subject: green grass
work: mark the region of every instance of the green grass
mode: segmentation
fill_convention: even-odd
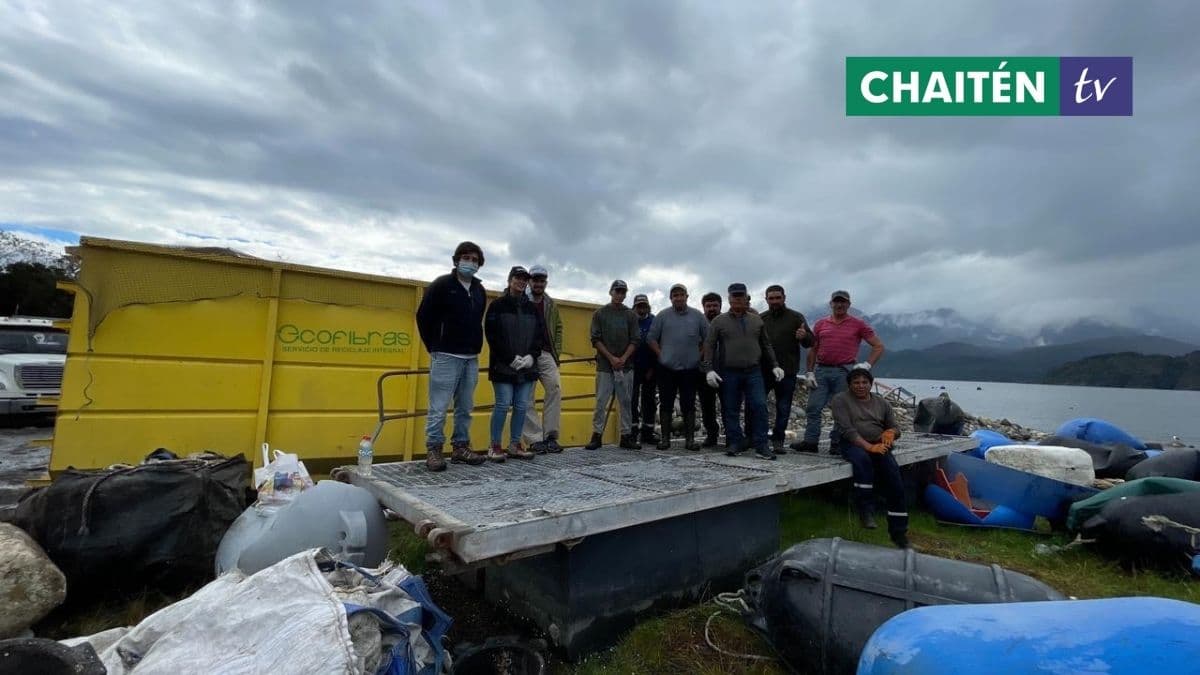
[[[920,552],[967,561],[996,564],[1040,579],[1067,595],[1082,598],[1151,595],[1200,603],[1200,584],[1186,576],[1155,570],[1126,570],[1085,546],[1067,546],[1071,540],[1063,534],[1036,534],[938,525],[930,515],[913,509],[909,537]],[[613,648],[572,667],[556,663],[553,672],[592,675],[644,673],[679,673],[764,675],[786,672],[778,664],[723,655],[710,648],[704,639],[705,622],[719,607],[709,601],[641,622]],[[885,529],[863,530],[843,498],[830,491],[783,497],[781,515],[781,549],[811,538],[833,537],[890,547]],[[91,634],[115,626],[134,625],[145,616],[179,598],[150,592],[123,601],[53,615],[41,623],[39,635],[60,638]],[[745,627],[740,619],[725,612],[712,621],[711,638],[726,651],[770,656],[771,646]],[[390,524],[389,556],[417,575],[427,573],[429,547],[404,521]],[[1040,543],[1053,548],[1053,553],[1040,555],[1034,550]]]
[[[1200,602],[1200,584],[1187,576],[1154,570],[1126,570],[1085,546],[1076,545],[1040,555],[1034,551],[1039,543],[1055,548],[1069,545],[1070,538],[1061,534],[1040,534],[938,525],[929,513],[912,510],[909,537],[919,552],[978,563],[995,563],[1046,582],[1068,596],[1087,598],[1148,595]],[[718,607],[709,603],[677,611],[639,624],[617,646],[580,664],[574,672],[590,675],[613,673],[723,673],[738,674],[785,673],[781,666],[720,655],[706,644],[703,633],[704,622]],[[843,499],[812,493],[785,497],[781,515],[781,549],[811,538],[835,537],[891,547],[885,528],[864,530]],[[769,647],[736,618],[727,614],[714,621],[713,640],[725,650],[769,655]]]

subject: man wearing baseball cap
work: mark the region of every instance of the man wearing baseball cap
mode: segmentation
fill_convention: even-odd
[[[700,403],[702,421],[705,431],[705,437],[701,445],[705,448],[713,447],[717,445],[720,432],[720,422],[722,418],[718,410],[719,392],[705,385],[703,373],[698,373],[697,390]],[[702,296],[701,304],[706,322],[710,324],[712,320],[721,314],[722,304],[722,298],[718,293],[709,291]],[[721,357],[717,353],[713,358],[719,362]]]
[[[534,265],[530,269],[529,297],[534,307],[542,318],[545,331],[543,338],[543,349],[535,365],[539,381],[544,389],[544,400],[542,416],[539,421],[534,404],[536,398],[532,389],[524,424],[523,439],[532,451],[539,454],[547,452],[558,453],[564,448],[558,443],[561,415],[561,384],[559,364],[563,338],[563,324],[557,305],[545,291],[548,281],[548,271],[543,265]]]
[[[847,374],[854,368],[870,369],[884,353],[884,346],[870,326],[864,321],[849,314],[850,296],[846,290],[836,290],[830,296],[831,315],[818,320],[812,327],[813,346],[807,353],[806,385],[810,390],[806,412],[807,418],[804,439],[789,446],[798,451],[814,453],[818,451],[818,443],[821,433],[821,412],[834,395],[848,390]],[[830,437],[830,454],[837,454],[841,440],[841,430],[835,421]],[[860,345],[864,341],[872,347],[866,361],[856,363]]]
[[[686,450],[699,451],[701,446],[695,442],[695,402],[702,346],[708,330],[708,322],[699,310],[687,305],[688,291],[684,284],[674,284],[669,291],[671,306],[662,310],[656,315],[648,337],[650,347],[658,358],[658,382],[661,406],[659,415],[662,436],[657,449],[669,449],[675,397],[679,394]]]
[[[742,429],[738,417],[743,399],[746,405],[745,416],[751,437],[750,441],[757,455],[765,459],[773,460],[777,457],[768,444],[765,388],[760,368],[765,364],[776,379],[782,379],[784,374],[777,364],[775,354],[766,332],[762,318],[757,314],[749,312],[749,296],[745,283],[733,283],[728,288],[730,310],[716,317],[710,325],[704,344],[704,362],[702,367],[706,374],[706,384],[720,390],[725,431],[728,444],[727,455],[735,456],[745,449]],[[721,353],[721,363],[714,363],[714,354]]]
[[[651,312],[651,308],[647,294],[636,294],[634,298],[633,306],[639,329],[639,342],[634,354],[634,375],[631,394],[632,423],[634,433],[639,434],[639,443],[656,444],[660,441],[654,433],[654,425],[656,405],[656,375],[657,357],[646,341],[655,317]]]
[[[619,411],[620,447],[628,449],[641,449],[632,428],[632,420],[630,407],[633,375],[633,354],[640,340],[640,335],[636,315],[623,303],[629,289],[625,281],[617,279],[612,282],[609,293],[611,302],[594,311],[590,327],[591,341],[596,350],[596,397],[593,418],[593,434],[585,448],[594,450],[602,446],[602,434],[607,423],[609,405],[615,396]]]

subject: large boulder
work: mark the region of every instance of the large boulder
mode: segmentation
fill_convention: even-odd
[[[9,523],[0,523],[0,601],[6,610],[0,613],[0,638],[14,637],[20,634],[64,601],[66,593],[66,580],[64,575],[32,538],[19,528]]]

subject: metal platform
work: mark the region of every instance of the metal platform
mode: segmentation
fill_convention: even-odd
[[[499,558],[538,554],[584,537],[837,481],[850,477],[850,465],[842,459],[828,455],[824,444],[820,455],[789,452],[773,462],[757,458],[751,450],[735,458],[711,449],[693,453],[682,449],[633,451],[606,445],[593,451],[573,447],[560,454],[539,455],[534,459],[471,466],[451,464],[446,472],[428,473],[422,461],[374,465],[371,477],[360,476],[355,467],[346,467],[351,482],[372,492],[381,502],[417,527],[420,533],[464,563],[478,563]],[[977,447],[976,439],[911,433],[902,437],[893,451],[902,466]]]

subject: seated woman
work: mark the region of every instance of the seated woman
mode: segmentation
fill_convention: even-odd
[[[831,400],[831,408],[836,422],[842,431],[841,455],[852,465],[852,499],[858,510],[863,527],[875,529],[873,489],[876,481],[880,482],[886,497],[888,528],[892,541],[901,548],[910,548],[907,536],[908,516],[905,505],[904,490],[898,464],[890,449],[900,434],[893,409],[884,398],[871,392],[873,377],[868,369],[854,368],[847,376],[849,390],[838,394]]]

